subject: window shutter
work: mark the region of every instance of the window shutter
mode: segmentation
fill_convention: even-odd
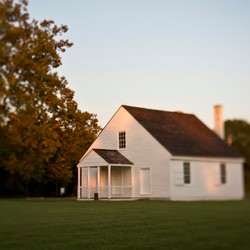
[[[184,184],[184,180],[183,171],[181,170],[177,171],[176,172],[175,170],[174,175],[175,186],[182,186]]]

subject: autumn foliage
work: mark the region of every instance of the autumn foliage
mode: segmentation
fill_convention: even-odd
[[[96,116],[87,112],[83,112],[78,109],[77,104],[74,100],[74,92],[68,88],[66,79],[59,76],[56,70],[62,63],[60,54],[73,45],[70,41],[61,38],[67,31],[67,25],[57,26],[52,20],[40,22],[30,19],[27,9],[28,2],[24,0],[17,1],[9,0],[2,0],[0,4],[0,195],[18,194],[39,195],[57,195],[60,186],[68,187],[68,192],[73,193],[76,183],[76,165],[82,155],[92,142],[100,130]]]

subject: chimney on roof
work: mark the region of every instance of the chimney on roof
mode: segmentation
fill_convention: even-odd
[[[223,106],[221,105],[215,105],[214,108],[214,132],[222,139],[224,139],[224,128],[223,111]]]

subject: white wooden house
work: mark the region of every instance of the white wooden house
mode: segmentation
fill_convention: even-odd
[[[168,112],[122,105],[107,124],[94,142],[81,159],[78,165],[78,200],[92,199],[97,196],[101,199],[159,199],[182,200],[209,200],[242,199],[244,195],[243,182],[243,164],[244,160],[234,149],[229,146],[215,133],[207,127],[193,115],[176,112]]]

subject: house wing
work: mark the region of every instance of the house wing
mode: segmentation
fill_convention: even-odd
[[[177,112],[170,112],[134,107],[123,105],[123,106],[145,129],[161,144],[174,156],[185,156],[208,157],[242,157],[238,152],[228,145],[211,130],[206,126],[194,115]]]

